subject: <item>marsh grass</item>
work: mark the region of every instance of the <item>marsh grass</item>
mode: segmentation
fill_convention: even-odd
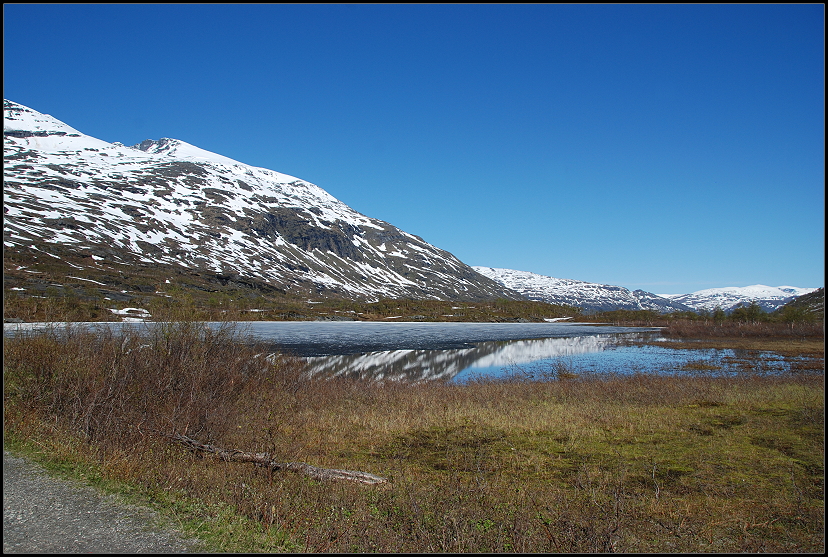
[[[285,357],[265,358],[264,352],[231,326],[213,331],[193,322],[180,322],[143,336],[135,333],[92,335],[76,330],[4,339],[4,431],[8,445],[98,484],[140,495],[172,513],[183,527],[223,551],[404,552],[593,552],[764,551],[821,552],[824,548],[824,377],[821,372],[768,376],[746,373],[734,377],[626,375],[602,379],[574,374],[565,364],[541,379],[513,374],[498,380],[413,385],[304,379],[301,361]],[[186,452],[157,433],[175,431],[228,448],[270,452],[278,459],[380,474],[392,480],[382,487],[323,482]]]
[[[758,322],[723,321],[724,322],[696,321],[679,319],[668,321],[665,327],[661,331],[664,336],[670,338],[710,339],[717,338],[784,339],[824,339],[824,323],[819,321],[781,322],[764,321]]]

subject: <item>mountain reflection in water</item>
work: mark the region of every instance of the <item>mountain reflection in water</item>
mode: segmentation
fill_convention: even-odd
[[[343,377],[365,380],[390,380],[412,382],[453,379],[464,371],[480,368],[504,368],[545,359],[602,351],[617,344],[618,338],[613,335],[597,335],[568,338],[550,338],[530,340],[479,342],[468,348],[437,350],[394,350],[342,355],[307,357],[309,376],[322,377]]]

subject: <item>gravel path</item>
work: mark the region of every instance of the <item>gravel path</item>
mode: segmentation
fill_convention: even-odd
[[[3,553],[180,553],[198,551],[197,542],[186,539],[178,533],[160,526],[158,517],[152,510],[123,503],[113,495],[103,495],[91,487],[51,477],[39,466],[27,460],[3,452]]]

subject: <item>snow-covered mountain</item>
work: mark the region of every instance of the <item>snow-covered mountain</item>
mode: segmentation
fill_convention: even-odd
[[[203,270],[231,277],[249,277],[290,292],[358,298],[399,297],[473,300],[495,298],[521,299],[519,295],[473,270],[451,254],[385,222],[358,213],[314,184],[276,171],[254,167],[174,139],[147,140],[130,147],[89,137],[55,118],[4,99],[4,250],[61,247],[100,261],[171,265]]]
[[[476,271],[521,294],[531,300],[543,301],[548,303],[580,307],[588,312],[607,311],[622,309],[633,310],[652,310],[664,313],[679,311],[693,311],[690,307],[682,304],[642,290],[631,291],[624,287],[593,283],[576,280],[555,278],[530,272],[507,269],[474,266]]]
[[[753,300],[763,309],[769,312],[774,310],[797,297],[817,290],[817,288],[806,288],[787,286],[774,287],[762,285],[753,285],[744,287],[729,287],[706,289],[687,294],[661,294],[660,296],[691,307],[695,310],[711,311],[719,307],[726,312],[730,312],[741,304],[750,304]]]
[[[532,300],[580,307],[589,312],[623,309],[636,310],[652,310],[664,313],[679,311],[712,311],[718,306],[728,313],[741,304],[748,304],[755,300],[764,311],[772,311],[797,297],[817,290],[817,288],[804,288],[788,286],[770,287],[761,285],[707,289],[688,294],[655,294],[640,290],[631,291],[623,287],[592,283],[576,280],[555,278],[524,271],[475,266],[475,270]]]

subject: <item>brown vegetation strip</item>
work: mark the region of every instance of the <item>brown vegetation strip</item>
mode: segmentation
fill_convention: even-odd
[[[687,339],[671,341],[654,341],[650,343],[661,347],[679,349],[734,349],[777,352],[784,355],[795,356],[801,356],[824,357],[824,341],[812,339],[797,340],[789,339],[726,338],[725,338],[694,340]]]

